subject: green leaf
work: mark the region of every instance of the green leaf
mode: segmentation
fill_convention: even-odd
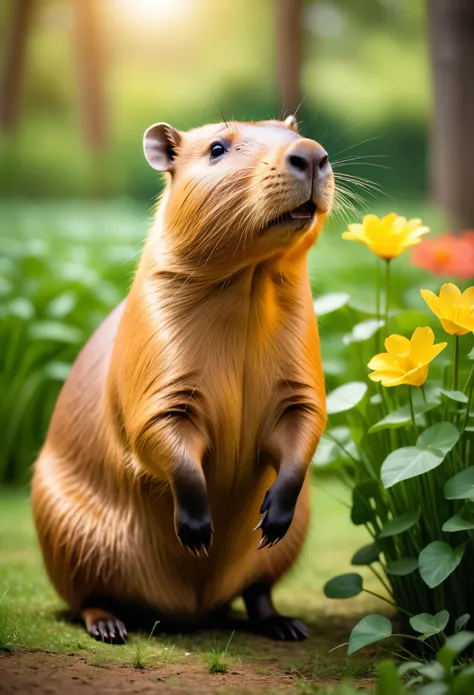
[[[53,321],[43,321],[31,324],[29,328],[30,336],[35,340],[45,340],[55,342],[75,344],[82,340],[82,332],[76,327]]]
[[[450,672],[455,659],[461,653],[471,645],[474,641],[474,632],[466,631],[462,631],[447,638],[444,646],[437,652],[437,660],[444,666],[446,673]]]
[[[440,393],[450,400],[464,404],[468,403],[468,398],[463,392],[459,391],[446,390],[440,389]]]
[[[345,599],[352,598],[360,594],[363,589],[363,583],[362,576],[357,573],[348,573],[346,574],[338,575],[327,582],[324,587],[324,593],[327,598],[338,599]]]
[[[397,673],[402,677],[406,675],[412,671],[418,671],[419,666],[423,666],[423,662],[409,660],[411,661],[402,662],[397,668]]]
[[[355,566],[363,566],[370,565],[375,562],[379,560],[380,551],[376,543],[372,543],[362,547],[356,551],[351,560],[351,564]]]
[[[446,683],[440,682],[432,682],[423,686],[417,691],[417,695],[447,695],[449,691],[449,687]]]
[[[462,509],[457,513],[445,522],[442,528],[443,532],[455,532],[474,529],[474,523],[470,520],[468,510]]]
[[[343,336],[343,343],[347,345],[358,342],[362,342],[369,339],[374,336],[377,331],[386,324],[384,320],[371,319],[367,319],[355,325],[350,333]]]
[[[460,437],[460,432],[454,425],[448,422],[440,422],[424,431],[418,438],[416,445],[418,449],[429,451],[437,455],[441,455],[445,456],[456,444]]]
[[[349,641],[348,654],[350,655],[362,648],[368,645],[387,638],[392,635],[392,625],[389,619],[380,615],[373,614],[367,616],[358,622],[356,626],[352,630]]]
[[[409,479],[432,470],[441,464],[445,456],[428,450],[422,450],[416,447],[411,446],[409,447],[403,447],[390,453],[383,463],[381,469],[381,477],[383,485],[387,489],[401,481]]]
[[[375,481],[366,481],[355,486],[353,490],[352,500],[351,519],[352,523],[357,526],[366,524],[367,523],[374,519],[375,512],[371,505],[371,500],[375,500],[379,494],[379,484]]]
[[[415,511],[410,511],[396,517],[389,522],[383,527],[378,536],[380,539],[397,535],[413,527],[420,519],[420,510]]]
[[[323,467],[335,462],[338,458],[338,448],[334,442],[330,440],[327,436],[323,435],[320,440],[312,460],[312,464],[317,467]]]
[[[377,686],[376,695],[402,695],[406,692],[404,688],[397,672],[397,668],[394,662],[390,660],[386,660],[379,663],[377,666],[378,681]]]
[[[410,407],[406,405],[390,413],[371,427],[368,431],[370,433],[374,433],[386,429],[394,429],[411,424],[411,416]],[[439,403],[423,403],[415,404],[414,409],[416,422],[418,422],[424,413],[428,412],[438,407]]]
[[[366,394],[368,387],[364,382],[351,382],[337,388],[327,396],[326,407],[328,415],[332,415],[350,410],[359,404]]]
[[[313,304],[316,315],[321,316],[331,313],[338,310],[346,305],[350,298],[349,294],[342,292],[338,292],[334,293],[328,293],[314,300]]]
[[[463,631],[467,625],[470,619],[470,614],[466,613],[462,615],[455,621],[454,629],[456,634],[457,633]]]
[[[401,559],[388,563],[385,569],[387,573],[396,576],[404,576],[410,574],[418,568],[418,560],[415,558],[401,558]]]
[[[427,546],[420,552],[419,559],[419,569],[422,578],[429,587],[433,588],[439,585],[457,568],[461,561],[465,550],[465,543],[454,549],[447,543],[443,541],[435,541]]]
[[[426,637],[430,637],[443,631],[448,623],[450,615],[448,611],[443,610],[435,615],[432,615],[428,613],[421,613],[410,618],[409,622],[414,631],[421,633]]]
[[[468,357],[470,360],[474,360],[474,346],[468,354]]]
[[[474,499],[474,466],[471,466],[462,471],[449,480],[444,487],[444,494],[447,499]]]
[[[438,681],[442,681],[444,679],[445,673],[443,666],[437,661],[425,663],[418,668],[418,673],[426,679],[434,682]],[[425,635],[424,637],[426,638],[433,635]]]

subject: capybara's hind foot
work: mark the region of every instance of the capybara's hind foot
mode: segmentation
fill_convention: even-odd
[[[286,641],[300,641],[305,640],[308,636],[308,630],[301,622],[293,618],[282,616],[277,614],[261,620],[252,622],[252,628],[254,632],[275,640]]]
[[[82,611],[81,616],[85,623],[87,631],[94,639],[110,644],[125,644],[127,637],[127,631],[123,622],[108,612],[97,608],[87,608]]]
[[[273,639],[283,641],[302,641],[308,637],[308,630],[302,623],[295,619],[280,615],[276,610],[272,602],[270,586],[264,582],[251,585],[242,593],[247,610],[251,627],[254,632]]]

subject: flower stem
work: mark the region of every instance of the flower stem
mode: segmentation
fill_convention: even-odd
[[[385,297],[385,335],[388,336],[389,330],[388,331],[389,317],[390,293],[390,258],[386,262],[386,274]]]
[[[416,422],[413,400],[412,388],[410,385],[408,388],[409,398],[410,411],[411,415],[412,423],[416,436],[418,433]]]
[[[458,376],[459,354],[459,336],[455,335],[454,359],[453,368],[453,390],[457,390],[458,386]]]

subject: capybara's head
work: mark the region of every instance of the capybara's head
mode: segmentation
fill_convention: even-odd
[[[292,116],[283,121],[272,120],[253,123],[232,122],[207,125],[182,133],[165,123],[154,124],[144,134],[144,151],[149,164],[158,171],[168,172],[169,181],[160,210],[168,243],[177,255],[211,265],[216,262],[238,263],[250,259],[264,258],[297,246],[308,248],[314,241],[331,207],[334,188],[334,180],[327,153],[320,144],[299,134],[295,120]]]

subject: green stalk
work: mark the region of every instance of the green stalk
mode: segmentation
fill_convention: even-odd
[[[413,387],[409,386],[408,388],[409,398],[410,411],[411,415],[412,423],[414,430],[416,436],[418,436],[418,430],[417,428],[414,407],[412,389]]]
[[[387,337],[389,333],[388,329],[389,323],[389,316],[390,294],[390,259],[386,259],[386,275],[385,298],[385,334]]]
[[[453,390],[457,390],[458,386],[458,378],[459,356],[459,336],[455,335],[454,359],[453,368]]]

